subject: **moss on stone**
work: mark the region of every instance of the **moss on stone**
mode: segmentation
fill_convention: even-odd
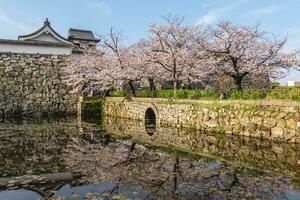
[[[100,122],[102,120],[104,113],[104,108],[103,108],[105,101],[103,98],[98,98],[100,99],[89,100],[85,100],[83,101],[81,107],[82,105],[82,116],[84,119],[93,118],[98,118]]]

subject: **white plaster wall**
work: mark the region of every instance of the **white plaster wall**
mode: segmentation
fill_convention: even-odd
[[[32,39],[29,40],[39,41],[54,42],[58,43],[62,43],[62,42],[51,35],[49,34],[44,33]]]
[[[61,47],[43,46],[26,45],[14,44],[0,44],[0,52],[3,53],[18,53],[33,54],[37,54],[56,55],[71,55],[72,51],[72,47]]]

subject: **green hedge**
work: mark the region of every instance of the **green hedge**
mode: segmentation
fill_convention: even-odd
[[[117,91],[112,91],[108,94],[110,94],[110,96],[115,97],[125,97],[129,96],[129,92],[127,91],[119,90],[115,90]]]
[[[229,99],[240,100],[238,99],[248,100],[252,100],[265,99],[267,97],[267,93],[265,91],[259,90],[249,90],[247,91],[234,91],[230,94]]]
[[[287,86],[283,87],[277,87],[272,90],[272,92],[268,94],[267,98],[270,99],[288,99],[298,101],[300,101],[300,87],[290,87]]]
[[[188,90],[180,89],[176,91],[176,98],[181,99],[187,99],[185,98],[194,99],[216,99],[220,98],[218,92],[209,90]],[[141,90],[136,92],[136,96],[138,97],[151,98],[173,98],[174,94],[173,90]],[[126,91],[112,91],[111,93],[110,91],[110,96],[115,97],[126,97],[130,94]]]
[[[271,92],[267,92],[262,90],[256,90],[234,91],[228,95],[226,99],[238,100],[242,99],[243,100],[248,100],[271,99],[285,99],[297,101],[300,101],[300,87],[291,87],[275,86]],[[181,99],[194,99],[211,100],[215,100],[219,99],[220,95],[218,92],[211,90],[197,90],[179,89],[176,93],[176,98]],[[173,98],[173,90],[141,90],[136,92],[136,97],[153,98]],[[128,91],[112,91],[109,96],[116,97],[127,97],[130,95]]]

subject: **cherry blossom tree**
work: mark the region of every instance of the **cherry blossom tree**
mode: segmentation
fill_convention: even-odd
[[[130,46],[126,46],[124,41],[125,41],[123,34],[120,32],[114,31],[112,27],[108,35],[101,36],[102,40],[100,47],[104,50],[110,61],[109,63],[110,67],[116,69],[115,78],[123,84],[128,84],[134,96],[135,96],[135,90],[134,81],[140,81],[143,76],[143,72],[142,67],[145,65],[140,54],[140,49],[139,51],[140,46],[136,44]]]
[[[144,73],[143,69],[144,63],[140,47],[141,47],[138,43],[130,46],[124,46],[124,36],[119,32],[114,32],[112,28],[109,34],[101,37],[102,40],[97,49],[97,50],[86,49],[82,55],[74,55],[67,58],[69,65],[66,70],[65,77],[66,82],[74,87],[74,91],[77,91],[81,89],[83,84],[87,82],[92,83],[93,87],[97,87],[100,91],[108,91],[112,89],[121,89],[127,83],[135,96],[135,92],[134,81],[138,81],[143,77]]]
[[[124,44],[124,36],[119,32],[114,32],[112,28],[110,32],[107,36],[102,36],[102,41],[96,50],[86,49],[82,55],[73,55],[67,58],[68,66],[65,71],[65,82],[73,87],[75,92],[80,92],[85,83],[89,83],[91,89],[96,89],[103,91],[109,91],[113,89],[122,89],[123,84],[128,84],[135,96],[135,92],[134,81],[139,81],[143,74],[142,66],[144,64],[139,50],[140,46],[136,44],[127,47]]]
[[[151,41],[149,40],[143,39],[141,40],[135,44],[135,48],[136,52],[135,54],[139,62],[139,66],[142,66],[138,69],[142,70],[142,78],[147,80],[151,91],[156,89],[156,83],[161,83],[166,80],[165,77],[165,70],[160,67],[158,67],[152,62],[151,55],[151,45]],[[170,80],[169,77],[168,80]]]
[[[222,77],[226,77],[234,82],[235,88],[241,90],[250,87],[244,87],[243,84],[249,84],[249,80],[252,80],[258,77],[263,77],[264,80],[255,82],[261,83],[261,89],[267,86],[271,79],[275,79],[285,75],[287,69],[294,67],[300,69],[300,64],[298,59],[299,51],[284,53],[283,50],[286,40],[279,40],[275,37],[271,38],[266,32],[260,30],[259,26],[252,27],[242,26],[236,26],[228,22],[222,22],[215,26],[201,27],[183,24],[184,17],[169,15],[163,17],[165,24],[152,24],[149,28],[150,35],[145,39],[128,46],[122,33],[115,31],[111,28],[110,32],[106,35],[101,36],[101,42],[96,50],[88,50],[82,55],[73,55],[66,59],[70,65],[66,68],[65,77],[66,83],[73,86],[75,92],[81,89],[84,83],[88,82],[91,88],[97,88],[103,91],[108,91],[112,89],[120,89],[127,84],[135,97],[135,83],[144,79],[148,80],[151,89],[155,89],[155,82],[161,82],[172,81],[175,96],[180,83],[187,85],[194,83],[201,83],[202,86],[213,77],[221,77],[217,84],[219,89],[228,91],[218,83],[222,83]]]
[[[107,91],[118,86],[118,81],[115,77],[115,74],[118,73],[118,70],[110,65],[110,59],[103,51],[97,50],[93,50],[87,49],[83,54],[77,55],[73,55],[66,58],[68,65],[65,69],[63,78],[65,83],[73,87],[73,93],[80,93],[89,88],[90,90],[97,89],[103,91]],[[87,88],[82,87],[86,84],[90,86]]]
[[[275,37],[271,40],[266,32],[260,30],[259,26],[252,27],[242,26],[236,26],[229,22],[225,21],[218,24],[216,27],[208,26],[206,32],[206,40],[201,39],[198,43],[202,53],[205,52],[206,63],[211,67],[211,74],[224,74],[233,78],[236,86],[239,90],[242,90],[242,84],[245,77],[258,77],[267,76],[271,78],[279,78],[285,74],[284,70],[294,66],[299,66],[299,62],[297,59],[298,52],[283,53],[282,50],[287,40],[279,40]]]
[[[201,70],[194,70],[198,67],[201,66],[199,60],[199,54],[196,53],[195,44],[194,40],[195,36],[199,35],[199,31],[198,27],[192,26],[187,26],[183,24],[183,17],[176,16],[168,15],[162,18],[165,20],[166,24],[162,25],[155,24],[151,25],[149,29],[150,35],[148,42],[144,42],[147,46],[145,47],[147,50],[146,54],[151,61],[152,65],[156,66],[157,71],[161,75],[164,80],[172,80],[173,83],[174,95],[176,95],[176,91],[178,87],[178,81],[186,81],[190,79],[192,74],[194,74],[190,72],[197,72],[197,75],[200,75]]]

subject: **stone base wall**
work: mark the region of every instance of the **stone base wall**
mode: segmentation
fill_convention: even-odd
[[[61,78],[62,70],[67,66],[63,56],[37,55],[22,54],[0,54],[0,116],[3,115],[7,116],[15,114],[39,116],[40,114],[57,113],[76,113],[77,109],[76,108],[78,97],[70,93],[70,88],[63,83]]]
[[[124,118],[145,121],[145,113],[148,108],[152,108],[156,114],[157,125],[164,125],[182,127],[189,127],[201,130],[205,132],[219,132],[232,135],[239,135],[265,139],[295,143],[300,143],[300,102],[284,101],[211,101],[189,100],[147,99],[149,98],[134,98],[129,100],[122,98],[107,98],[104,107],[104,111],[107,116]]]

